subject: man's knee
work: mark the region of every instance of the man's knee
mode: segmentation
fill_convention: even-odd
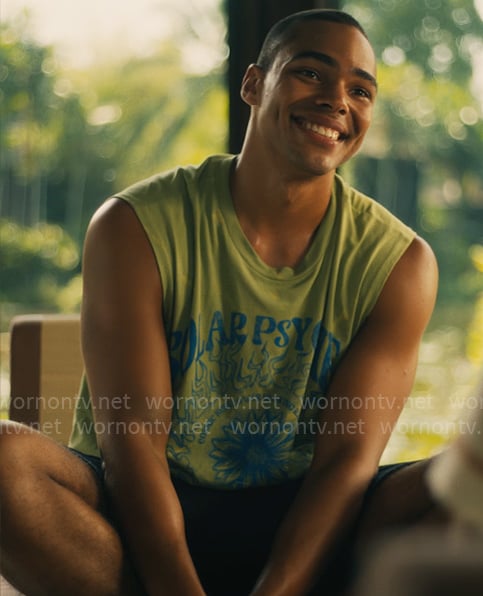
[[[44,453],[50,451],[51,441],[40,433],[25,425],[16,422],[8,421],[0,421],[0,459],[2,463],[1,469],[8,473],[15,470],[17,474],[21,471],[24,472],[32,465],[38,464],[45,457]]]
[[[14,422],[4,420],[0,422],[0,460],[2,464],[0,467],[0,481],[10,474],[16,469],[17,473],[22,469],[21,464],[25,463],[25,458],[30,450],[29,445],[32,441],[32,433],[30,429],[24,425]]]
[[[0,468],[0,495],[11,494],[22,485],[27,488],[29,484],[40,482],[53,482],[66,488],[80,496],[95,508],[98,504],[100,496],[97,482],[88,466],[65,448],[39,432],[19,423],[8,421],[0,421],[0,460],[2,464]]]

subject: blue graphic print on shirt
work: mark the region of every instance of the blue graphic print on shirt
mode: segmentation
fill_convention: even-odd
[[[326,387],[332,364],[340,353],[340,342],[323,325],[321,321],[314,322],[311,317],[277,320],[271,316],[256,315],[250,325],[248,315],[240,312],[232,312],[228,318],[228,325],[221,311],[215,311],[212,316],[204,339],[202,335],[201,315],[197,321],[191,319],[187,329],[173,331],[170,336],[169,347],[171,362],[171,372],[174,386],[192,365],[203,367],[203,361],[219,362],[221,379],[227,379],[231,385],[235,377],[248,389],[259,376],[262,369],[271,369],[281,373],[281,368],[277,365],[281,358],[285,361],[290,355],[289,350],[283,350],[293,344],[290,350],[295,356],[304,356],[310,366],[310,378],[318,383],[323,391]],[[250,350],[252,354],[249,360],[242,357],[237,362],[235,358],[247,342],[251,346]]]
[[[306,400],[311,394],[323,395],[326,390],[334,364],[340,353],[340,342],[321,323],[310,317],[296,317],[278,320],[274,317],[260,314],[251,317],[244,313],[235,311],[226,316],[218,309],[210,315],[190,320],[187,329],[175,329],[169,336],[169,349],[173,388],[178,397],[182,393],[182,400],[178,399],[176,416],[182,430],[172,432],[171,455],[175,460],[186,457],[198,442],[200,446],[208,441],[208,451],[215,477],[226,486],[235,487],[263,484],[283,480],[287,477],[287,464],[295,442],[304,442],[296,424],[311,417],[311,412],[306,410]],[[217,420],[223,421],[214,433]],[[198,432],[189,432],[196,427]]]

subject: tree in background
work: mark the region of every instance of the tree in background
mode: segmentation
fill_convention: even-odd
[[[216,30],[219,38],[223,38],[222,16],[178,7],[171,39],[161,40],[158,48],[149,56],[93,65],[84,71],[65,70],[57,63],[53,48],[41,46],[31,40],[27,18],[0,25],[0,66],[2,126],[0,130],[0,286],[2,303],[24,303],[26,308],[73,310],[80,300],[79,253],[86,226],[95,209],[104,199],[133,182],[179,163],[197,163],[209,153],[224,151],[226,142],[227,100],[224,85],[222,60],[207,56],[214,36],[204,34]],[[76,257],[67,263],[54,254],[52,242],[55,237],[60,246],[70,246]],[[196,60],[189,62],[187,48],[197,44]],[[217,52],[223,56],[223,42]]]
[[[3,219],[0,222],[0,260],[1,264],[0,281],[0,302],[30,305],[34,307],[41,305],[50,309],[72,311],[78,306],[80,291],[80,279],[75,276],[79,262],[79,250],[77,245],[61,227],[53,224],[42,223],[28,228]]]
[[[457,434],[457,421],[466,397],[472,394],[477,372],[482,367],[483,337],[481,325],[483,318],[483,171],[481,167],[483,136],[481,113],[483,103],[482,90],[475,92],[475,74],[481,77],[483,54],[483,36],[482,23],[472,0],[358,0],[342,3],[343,7],[361,20],[375,48],[379,66],[380,91],[374,123],[360,156],[349,173],[357,185],[379,199],[419,231],[432,245],[439,262],[440,282],[438,301],[431,325],[423,341],[413,396],[417,399],[405,409],[386,452],[387,461],[415,459],[433,454]]]
[[[483,67],[483,34],[482,21],[472,0],[425,0],[417,3],[407,0],[360,0],[345,3],[344,7],[362,22],[375,48],[379,63],[380,94],[376,119],[357,170],[358,182],[370,191],[374,190],[374,168],[386,172],[393,167],[392,175],[379,180],[379,190],[382,194],[397,177],[402,189],[395,210],[403,214],[414,199],[414,221],[409,221],[430,241],[438,257],[441,272],[439,305],[452,309],[461,322],[468,323],[476,296],[483,288],[483,278],[474,266],[470,253],[472,245],[483,245],[483,171],[481,167],[481,155],[483,147],[483,124],[482,120],[483,88],[477,94],[474,84]]]
[[[0,28],[0,54],[2,86],[1,100],[2,122],[0,137],[0,216],[25,226],[32,226],[42,222],[58,223],[78,241],[81,233],[83,204],[87,195],[110,192],[109,186],[103,183],[103,177],[96,176],[95,139],[89,131],[81,96],[73,87],[69,79],[57,66],[52,48],[40,46],[29,39],[27,22],[21,21],[15,24],[1,23]]]

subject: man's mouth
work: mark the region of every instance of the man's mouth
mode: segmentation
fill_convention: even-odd
[[[302,119],[295,118],[296,122],[303,128],[314,132],[322,136],[334,141],[338,141],[342,136],[340,132],[336,130],[329,127],[322,126],[318,124]]]

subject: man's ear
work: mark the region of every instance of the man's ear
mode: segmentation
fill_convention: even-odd
[[[264,72],[258,64],[250,64],[247,69],[243,78],[241,88],[240,95],[244,102],[250,106],[254,106],[260,104],[264,76]]]

